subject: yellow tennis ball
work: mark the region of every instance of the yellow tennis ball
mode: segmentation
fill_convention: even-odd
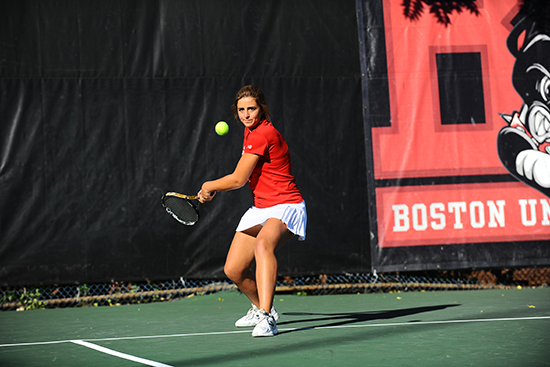
[[[228,124],[224,121],[220,121],[216,124],[215,129],[216,133],[221,136],[228,134],[229,128]]]

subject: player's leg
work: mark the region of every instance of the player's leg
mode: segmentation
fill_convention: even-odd
[[[255,254],[256,235],[260,230],[262,226],[257,226],[243,232],[236,232],[229,250],[224,268],[224,271],[228,278],[236,284],[239,289],[246,295],[255,306],[260,307],[257,289],[255,274],[250,270]]]
[[[259,301],[258,308],[263,309],[270,313],[272,305],[275,290],[277,275],[277,270],[278,266],[275,251],[290,239],[293,235],[287,228],[287,226],[281,220],[274,218],[268,219],[257,235],[256,239],[254,256],[256,261],[256,284]]]

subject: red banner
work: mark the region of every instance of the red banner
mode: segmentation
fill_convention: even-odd
[[[411,0],[381,0],[377,2],[363,0],[360,9],[360,35],[362,46],[363,93],[367,138],[367,154],[373,157],[369,167],[373,267],[379,269],[402,269],[470,266],[475,263],[490,266],[506,264],[531,264],[550,260],[550,33],[549,25],[534,12],[524,9],[517,0],[463,2]],[[516,246],[509,253],[499,252],[503,244]]]
[[[506,172],[499,159],[495,143],[498,132],[506,124],[498,113],[507,113],[521,107],[521,101],[512,84],[512,72],[515,59],[506,48],[506,41],[511,29],[509,22],[511,13],[517,13],[517,0],[487,1],[479,2],[479,16],[466,11],[452,14],[451,24],[446,26],[437,22],[436,18],[425,12],[416,22],[403,16],[402,0],[383,1],[386,36],[386,45],[391,113],[391,126],[372,129],[375,179],[389,179],[393,178],[489,174],[501,174]],[[483,106],[484,113],[481,119],[458,120],[453,123],[442,124],[441,107],[443,101],[440,95],[439,78],[436,59],[437,55],[463,55],[469,53],[478,56],[481,75],[482,100],[477,101],[477,106]],[[456,103],[459,110],[472,107],[455,98],[445,105]],[[461,65],[451,65],[456,69]],[[474,72],[475,64],[469,72]]]
[[[377,190],[380,247],[412,246],[419,245],[494,242],[514,240],[519,241],[542,240],[547,239],[550,231],[550,199],[533,190],[526,190],[521,183],[499,183],[497,184],[472,184],[440,185],[428,187],[383,188]]]

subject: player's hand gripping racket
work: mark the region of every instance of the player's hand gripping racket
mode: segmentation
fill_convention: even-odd
[[[199,219],[199,211],[198,209],[199,203],[194,204],[193,200],[197,200],[199,196],[190,196],[181,194],[174,192],[168,192],[161,198],[161,202],[166,211],[173,216],[176,220],[185,225],[194,225]]]

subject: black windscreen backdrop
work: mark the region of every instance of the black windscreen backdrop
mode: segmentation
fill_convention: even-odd
[[[367,183],[358,42],[355,1],[219,1],[37,1],[2,1],[0,7],[0,285],[50,284],[221,277],[225,256],[239,218],[252,203],[249,188],[219,194],[214,201],[202,206],[201,222],[189,228],[173,220],[159,204],[166,190],[195,194],[204,180],[217,178],[232,171],[241,154],[243,126],[233,119],[230,108],[236,91],[245,84],[258,84],[266,92],[274,123],[290,146],[294,174],[307,203],[309,224],[306,242],[292,240],[279,252],[279,274],[286,275],[370,271]],[[230,133],[223,137],[215,135],[214,124],[221,119],[230,122]]]

